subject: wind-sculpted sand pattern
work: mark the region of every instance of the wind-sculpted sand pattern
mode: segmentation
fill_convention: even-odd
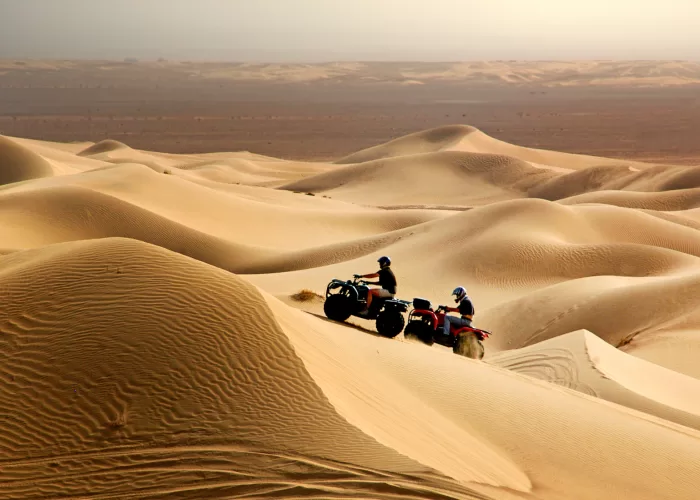
[[[695,499],[700,471],[700,388],[697,371],[700,276],[700,218],[696,207],[700,178],[694,168],[639,163],[529,149],[497,141],[469,126],[448,126],[407,136],[328,163],[291,162],[243,152],[183,156],[136,150],[121,142],[61,144],[0,137],[0,498],[332,498],[533,499],[588,498]],[[392,256],[401,298],[424,297],[443,305],[456,285],[466,285],[477,307],[476,325],[492,331],[483,362],[460,357],[441,347],[369,335],[373,324],[352,318],[353,328],[319,318],[326,282],[374,271],[378,255]]]

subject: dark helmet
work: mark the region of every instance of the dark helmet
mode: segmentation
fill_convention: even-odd
[[[457,286],[453,291],[451,295],[456,296],[455,301],[456,302],[460,302],[466,295],[466,289],[461,286]]]
[[[379,263],[382,268],[385,267],[390,266],[391,264],[391,259],[387,256],[383,256],[379,258],[377,262]]]

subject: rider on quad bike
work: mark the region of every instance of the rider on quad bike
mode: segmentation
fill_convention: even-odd
[[[457,286],[450,295],[455,296],[455,302],[459,304],[458,307],[444,307],[446,312],[456,312],[460,313],[460,317],[445,315],[444,317],[443,332],[450,332],[451,325],[457,327],[465,326],[470,328],[475,311],[472,301],[468,296],[466,290],[463,286]]]
[[[378,272],[363,276],[355,274],[353,280],[332,279],[327,286],[324,310],[325,316],[334,321],[345,322],[351,315],[368,320],[376,320],[377,332],[384,337],[393,338],[403,331],[405,324],[404,314],[408,309],[410,302],[395,298],[396,288],[396,279],[390,268],[391,261],[389,257],[383,256],[378,261],[381,267]],[[369,278],[378,277],[379,281],[375,283],[367,282],[361,278]],[[378,285],[382,288],[372,289],[367,285]]]
[[[377,261],[380,265],[380,269],[375,273],[363,275],[355,275],[356,278],[379,278],[379,282],[368,282],[368,284],[375,285],[379,285],[380,288],[370,289],[367,298],[367,307],[362,313],[366,314],[370,309],[373,297],[393,299],[396,293],[397,284],[395,276],[391,268],[391,259],[387,256],[382,256]]]

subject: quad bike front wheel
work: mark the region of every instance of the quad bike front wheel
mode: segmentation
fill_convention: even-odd
[[[334,294],[326,298],[324,305],[324,312],[327,317],[332,320],[342,322],[346,321],[352,315],[352,299],[345,295],[339,294]]]
[[[433,331],[430,325],[420,320],[411,320],[406,326],[404,333],[404,337],[407,339],[415,339],[430,346],[432,346],[434,342],[433,335]]]
[[[483,359],[485,350],[482,343],[481,343],[473,332],[463,332],[457,335],[453,348],[453,353],[473,359]]]
[[[398,311],[385,311],[380,312],[376,320],[376,324],[377,332],[381,335],[388,338],[394,338],[402,331],[405,325],[405,317]]]

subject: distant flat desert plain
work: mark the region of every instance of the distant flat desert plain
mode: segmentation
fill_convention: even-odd
[[[251,64],[162,61],[66,61],[0,60],[0,134],[62,142],[116,139],[133,147],[171,153],[197,153],[242,150],[288,159],[324,161],[339,157],[407,134],[448,124],[469,124],[498,139],[523,146],[617,158],[687,165],[700,165],[700,64],[694,62],[656,61],[607,62],[603,61],[542,62],[386,63]]]

